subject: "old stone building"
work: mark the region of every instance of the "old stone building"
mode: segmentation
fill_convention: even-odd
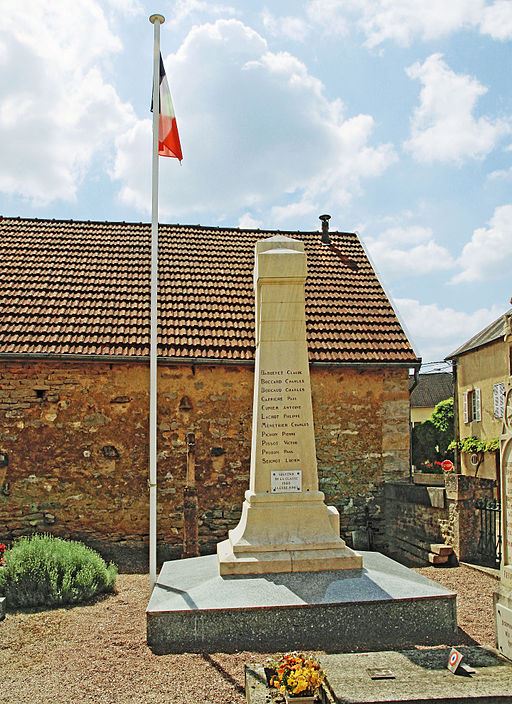
[[[148,446],[150,225],[141,223],[83,222],[2,218],[0,224],[3,273],[0,282],[0,540],[8,540],[31,531],[48,531],[108,549],[113,543],[140,549],[148,537]],[[201,545],[206,552],[237,523],[249,472],[254,354],[254,301],[252,281],[255,242],[276,232],[194,226],[160,225],[159,321],[158,534],[163,556],[179,554],[182,538],[187,432],[195,432]],[[355,233],[329,232],[329,242],[322,242],[320,232],[283,233],[304,242],[308,259],[306,306],[314,417],[321,488],[340,511],[344,537],[371,522],[375,531],[382,523],[384,481],[409,476],[409,369],[419,363]],[[383,531],[375,533],[376,545],[386,543]]]

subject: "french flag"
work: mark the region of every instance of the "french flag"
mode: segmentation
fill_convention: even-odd
[[[160,72],[159,95],[160,106],[159,115],[158,150],[159,156],[163,156],[176,158],[182,161],[182,153],[176,119],[170,91],[161,54],[160,55]]]

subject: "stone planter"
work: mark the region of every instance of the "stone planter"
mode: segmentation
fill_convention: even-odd
[[[318,701],[316,695],[308,696],[291,696],[285,693],[285,699],[288,704],[314,704]]]

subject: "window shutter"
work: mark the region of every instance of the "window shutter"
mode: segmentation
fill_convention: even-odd
[[[493,386],[493,402],[494,418],[503,418],[504,416],[505,387],[504,383],[498,383]]]
[[[474,414],[474,420],[477,421],[481,421],[481,393],[479,388],[475,388],[474,391],[474,397],[475,401],[474,406],[475,411]]]
[[[468,397],[468,391],[464,391],[463,402],[463,413],[464,423],[468,423],[469,421]]]

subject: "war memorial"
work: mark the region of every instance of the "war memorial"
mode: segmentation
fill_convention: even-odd
[[[164,563],[147,608],[147,642],[155,652],[183,652],[255,650],[260,652],[304,648],[335,652],[393,648],[410,643],[421,644],[448,643],[454,638],[457,629],[455,594],[377,552],[354,552],[340,537],[338,511],[326,505],[318,481],[307,347],[304,294],[307,266],[303,242],[279,235],[256,242],[254,285],[256,301],[256,354],[250,480],[239,523],[217,547],[217,554]]]

